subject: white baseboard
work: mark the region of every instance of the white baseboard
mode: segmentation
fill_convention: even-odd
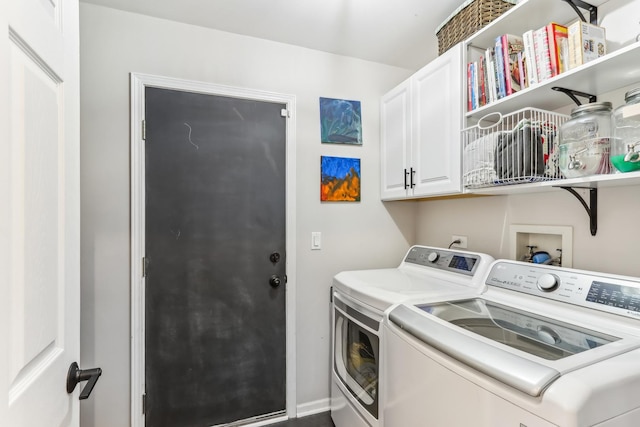
[[[296,413],[298,418],[323,412],[330,411],[330,398],[324,398],[316,401],[298,404]]]

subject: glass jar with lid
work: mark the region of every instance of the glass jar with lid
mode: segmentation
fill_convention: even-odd
[[[625,104],[616,108],[612,115],[613,125],[613,137],[611,149],[611,161],[614,167],[621,172],[628,172],[640,170],[640,87],[627,92],[625,95]]]
[[[559,155],[560,169],[565,178],[572,178],[600,174],[607,174],[611,172],[610,157],[610,145],[612,134],[612,121],[611,116],[612,106],[611,102],[596,102],[578,106],[572,110],[570,119],[559,128]]]

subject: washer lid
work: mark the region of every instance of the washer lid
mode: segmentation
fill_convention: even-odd
[[[562,375],[639,347],[640,343],[636,338],[621,334],[622,338],[587,329],[493,302],[485,299],[472,297],[454,301],[414,305],[400,304],[388,311],[388,320],[427,345],[444,353],[472,368],[518,390],[535,397],[540,395],[552,383]]]
[[[494,341],[547,360],[557,360],[620,340],[620,338],[574,325],[480,298],[472,298],[463,300],[419,305],[420,309],[452,324]]]
[[[425,343],[475,369],[485,374],[534,397],[542,394],[543,390],[562,375],[557,370],[504,351],[492,345],[468,337],[452,330],[417,313],[406,306],[400,304],[389,313],[389,320],[407,332]]]

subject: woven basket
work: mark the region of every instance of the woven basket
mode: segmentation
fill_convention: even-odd
[[[465,3],[451,16],[440,25],[436,31],[439,47],[439,55],[440,55],[459,42],[467,38],[497,18],[512,7],[516,2],[512,0],[511,1],[497,0],[472,0]]]

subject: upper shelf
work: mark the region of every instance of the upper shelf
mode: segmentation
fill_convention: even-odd
[[[554,188],[564,187],[583,188],[600,188],[624,186],[640,185],[640,172],[631,172],[629,173],[619,173],[604,175],[595,175],[586,177],[542,182],[537,183],[505,185],[500,186],[465,190],[467,194],[471,193],[475,194],[494,195],[520,194],[527,193],[546,192],[550,191]]]
[[[573,9],[565,2],[561,0],[520,0],[518,4],[513,7],[499,17],[467,39],[465,43],[484,49],[493,45],[496,37],[503,34],[521,34],[530,29],[534,30],[543,26],[552,21],[561,24],[567,24],[571,22],[576,21],[578,17]],[[607,0],[600,0],[588,1],[585,2],[597,7],[607,2]],[[588,12],[585,17],[588,19]],[[586,12],[581,9],[583,14]]]
[[[539,83],[492,103],[466,113],[468,118],[480,118],[490,113],[501,111],[513,111],[532,106],[552,111],[572,103],[565,94],[552,90],[552,87],[557,86],[593,94],[605,93],[640,82],[640,68],[637,63],[640,55],[640,42],[636,42],[630,45],[571,70]]]
[[[640,42],[635,42],[588,63],[522,90],[514,94],[474,110],[466,113],[466,117],[478,119],[491,113],[514,111],[532,106],[552,111],[571,104],[570,99],[563,93],[554,91],[550,88],[557,86],[592,94],[601,94],[640,82],[640,69],[637,65],[640,52]],[[576,20],[577,16],[568,4],[560,0],[524,0],[464,42],[467,46],[476,47],[483,49],[492,45],[496,36],[507,33],[520,34],[529,29],[536,29],[550,22],[550,16],[555,22],[568,23]],[[599,6],[606,1],[590,1],[595,6]]]

